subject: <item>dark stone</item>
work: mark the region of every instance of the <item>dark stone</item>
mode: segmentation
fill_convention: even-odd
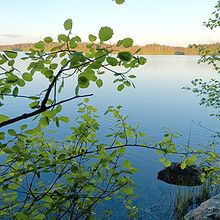
[[[162,170],[158,173],[157,179],[158,179],[167,183],[170,184],[185,186],[197,186],[202,184],[201,179],[202,169],[196,166],[197,165],[188,166],[187,165],[185,169],[181,169],[181,163],[176,162],[172,162],[170,167],[168,167]]]

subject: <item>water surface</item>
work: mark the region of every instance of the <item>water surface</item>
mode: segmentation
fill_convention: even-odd
[[[179,146],[188,144],[195,146],[198,144],[206,144],[213,140],[212,133],[198,125],[199,124],[207,128],[218,129],[218,121],[208,115],[214,111],[198,104],[199,100],[193,93],[182,89],[183,86],[190,86],[191,79],[202,78],[206,80],[216,76],[211,66],[204,64],[197,64],[199,56],[147,56],[148,61],[146,65],[131,71],[138,76],[134,81],[137,89],[127,88],[122,92],[117,92],[117,86],[112,83],[113,77],[111,73],[107,72],[103,77],[104,84],[103,88],[98,89],[94,86],[87,90],[81,92],[82,94],[95,93],[90,99],[91,103],[98,108],[102,126],[102,132],[107,131],[112,125],[112,118],[102,116],[108,105],[123,105],[122,113],[130,115],[128,121],[134,125],[140,123],[140,129],[146,132],[155,141],[160,141],[163,137],[163,132],[166,128],[172,131],[181,133],[183,135],[176,141]],[[172,194],[178,187],[169,185],[156,179],[157,172],[164,167],[159,161],[159,156],[153,151],[143,149],[129,148],[125,157],[132,161],[132,165],[140,170],[135,176],[135,181],[137,185],[136,191],[140,196],[135,200],[135,204],[139,207],[141,215],[143,219],[161,219],[162,214],[167,215],[167,210],[172,210],[170,203],[172,199]],[[20,101],[12,98],[7,98],[7,114],[12,115],[18,114],[23,112],[28,103],[24,101],[21,106]],[[71,124],[76,116],[76,107],[79,100],[68,103],[63,105],[64,113],[72,119]],[[26,87],[25,91],[33,95],[41,88],[46,88],[47,85],[40,76],[36,84]],[[70,97],[74,94],[75,85],[73,81],[68,81],[65,86],[66,88],[64,96]],[[57,139],[61,139],[69,134],[68,124],[60,127]],[[113,219],[120,219],[124,214],[123,210],[119,208],[115,213]],[[164,219],[170,217],[162,217]],[[166,206],[166,211],[163,210]]]

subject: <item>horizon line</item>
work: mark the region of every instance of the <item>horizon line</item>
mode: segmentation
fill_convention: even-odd
[[[197,44],[195,43],[191,43],[186,46],[180,45],[171,45],[167,44],[155,43],[139,44],[134,44],[131,46],[138,46],[142,47],[150,45],[157,45],[161,46],[176,47],[187,48],[194,45],[209,45],[220,44],[220,42],[214,42],[210,43],[201,43]],[[34,44],[40,41],[35,41],[37,42],[25,42],[21,43],[7,44],[0,44],[0,47],[8,46],[12,46],[28,44]],[[104,44],[111,45],[115,45],[118,43],[106,43]],[[80,42],[78,43],[84,44],[88,44],[88,42]],[[51,43],[60,43],[55,41],[53,42]],[[93,44],[97,44],[99,43],[95,43]]]

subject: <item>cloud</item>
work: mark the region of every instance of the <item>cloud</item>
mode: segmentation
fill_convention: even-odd
[[[14,34],[4,33],[0,33],[0,45],[16,44],[21,43],[28,43],[35,42],[39,39],[35,39],[34,37],[30,36],[28,36],[20,34]]]
[[[18,38],[22,37],[22,35],[10,34],[0,34],[0,36],[10,38]]]

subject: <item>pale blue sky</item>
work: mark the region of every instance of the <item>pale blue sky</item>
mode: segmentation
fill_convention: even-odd
[[[186,46],[191,43],[211,43],[220,41],[220,30],[210,31],[201,24],[209,18],[213,10],[217,0],[126,0],[125,4],[121,5],[117,5],[111,0],[17,0],[0,0],[0,18],[1,22],[0,35],[0,44],[11,44],[25,42],[35,42],[48,35],[56,38],[57,34],[64,33],[62,24],[67,19],[72,17],[74,25],[73,30],[74,34],[80,35],[85,42],[89,33],[96,34],[101,26],[110,26],[114,31],[114,37],[111,41],[112,44],[121,38],[128,37],[132,37],[136,44],[140,44],[157,43],[171,45],[181,45]]]

